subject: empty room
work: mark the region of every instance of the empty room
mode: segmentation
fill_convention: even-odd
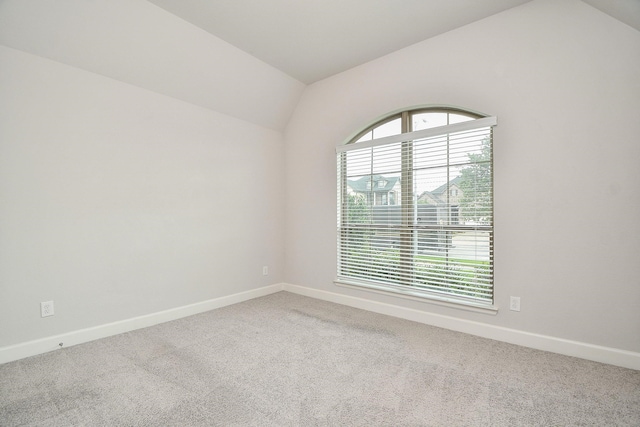
[[[0,0],[0,426],[639,426],[640,417],[640,0]]]

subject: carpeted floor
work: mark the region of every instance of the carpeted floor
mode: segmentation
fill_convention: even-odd
[[[448,426],[640,426],[640,372],[497,342],[287,293],[279,293],[160,325],[0,365],[0,426]]]

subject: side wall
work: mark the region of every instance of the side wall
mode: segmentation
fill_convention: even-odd
[[[283,137],[281,133],[92,73],[0,45],[0,348],[180,307],[259,288],[283,281],[284,162]],[[55,316],[41,319],[39,302],[54,300]],[[269,276],[262,276],[262,266],[269,266]]]
[[[102,75],[276,130],[283,130],[304,87],[302,83],[226,42],[145,0],[28,0],[1,0],[0,5],[0,44]]]
[[[640,198],[640,119],[640,33],[579,1],[538,0],[412,46],[308,87],[285,133],[286,141],[287,215],[286,220],[286,282],[313,290],[396,305],[404,308],[491,326],[632,352],[640,352]],[[335,146],[388,112],[417,105],[452,105],[498,116],[495,138],[495,303],[501,309],[494,316],[333,285],[336,268],[336,173]],[[521,296],[522,312],[508,311],[509,296]]]

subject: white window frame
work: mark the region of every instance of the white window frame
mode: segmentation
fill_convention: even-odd
[[[336,147],[338,166],[338,272],[335,284],[343,286],[351,286],[380,293],[388,293],[410,299],[426,300],[433,303],[495,314],[498,309],[494,306],[493,259],[493,204],[491,200],[491,224],[476,228],[490,233],[490,267],[491,299],[487,300],[485,294],[481,300],[439,290],[435,292],[407,283],[388,283],[378,278],[371,280],[361,277],[351,277],[342,270],[342,263],[345,256],[342,250],[343,246],[345,205],[347,196],[346,153],[355,150],[401,144],[403,148],[402,187],[399,193],[402,207],[402,229],[415,234],[415,217],[411,218],[416,200],[413,191],[412,164],[413,160],[412,141],[486,128],[492,129],[497,123],[497,119],[493,117],[483,117],[469,111],[432,108],[420,110],[416,112],[445,112],[466,115],[475,119],[458,123],[415,131],[410,130],[410,119],[415,110],[407,110],[400,114],[403,124],[403,133],[381,138],[358,141],[365,134],[372,131],[379,125],[398,118],[398,113],[390,116],[369,127],[347,143]],[[491,176],[491,198],[493,193],[493,180]],[[413,261],[409,270],[415,269]],[[491,152],[493,138],[491,132]],[[447,157],[447,167],[451,166]],[[406,271],[408,277],[413,273]],[[450,193],[448,187],[446,193]],[[410,153],[407,157],[406,152]]]

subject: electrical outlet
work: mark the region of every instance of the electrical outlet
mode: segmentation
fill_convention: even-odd
[[[46,317],[55,315],[54,314],[54,305],[53,301],[50,301],[46,302],[41,302],[41,317]]]
[[[511,296],[510,299],[510,310],[515,311],[520,311],[520,297]]]
[[[268,266],[263,266],[263,275],[266,276],[268,275]]]

